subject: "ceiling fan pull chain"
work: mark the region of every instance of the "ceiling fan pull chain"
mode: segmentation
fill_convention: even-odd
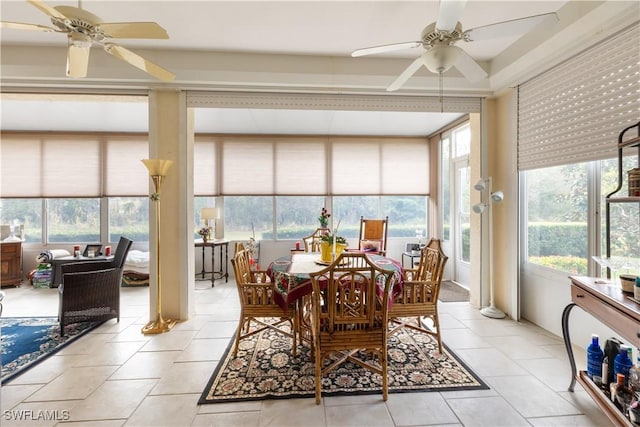
[[[443,81],[443,74],[441,71],[439,74],[439,98],[441,110],[441,114],[442,113],[444,112],[443,99],[443,86],[444,88]]]

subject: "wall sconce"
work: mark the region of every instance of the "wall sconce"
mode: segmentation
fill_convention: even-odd
[[[150,321],[142,328],[141,332],[146,335],[149,334],[156,334],[169,331],[177,322],[177,320],[169,319],[164,319],[162,315],[162,296],[160,265],[160,195],[161,185],[165,177],[173,162],[171,160],[151,159],[144,159],[142,161],[148,170],[150,176],[154,184],[154,191],[150,196],[151,201],[155,202],[156,220],[156,257],[155,262],[157,282],[157,315],[156,320]]]
[[[488,221],[489,255],[489,297],[490,305],[481,309],[480,313],[487,317],[499,319],[506,316],[504,312],[495,307],[494,296],[494,283],[493,260],[493,224],[492,203],[501,202],[504,200],[504,193],[501,191],[492,192],[492,177],[480,180],[474,185],[474,189],[482,193],[482,199],[485,199],[484,195],[486,190],[487,200],[477,204],[472,207],[473,211],[478,214],[482,214],[486,211],[489,216]]]

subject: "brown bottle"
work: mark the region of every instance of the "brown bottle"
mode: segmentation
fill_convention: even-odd
[[[632,394],[625,385],[625,375],[621,373],[618,373],[616,378],[617,382],[610,385],[611,399],[621,412],[627,416],[628,412],[629,406],[632,400]]]

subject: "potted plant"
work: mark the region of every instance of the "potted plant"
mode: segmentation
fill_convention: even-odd
[[[320,242],[321,258],[322,262],[330,263],[334,260],[332,256],[334,247],[334,234],[338,233],[328,233],[320,236]],[[335,239],[335,254],[336,258],[345,250],[348,245],[345,238],[336,234]]]

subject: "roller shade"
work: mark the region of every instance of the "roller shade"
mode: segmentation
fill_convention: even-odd
[[[640,116],[640,26],[635,24],[529,81],[519,86],[518,127],[518,169],[523,170],[609,158],[616,155],[618,132],[636,122]]]

